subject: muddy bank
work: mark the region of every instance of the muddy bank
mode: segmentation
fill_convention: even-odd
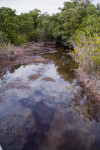
[[[82,71],[82,69],[78,69],[74,70],[74,72],[77,76],[80,82],[84,87],[85,90],[90,97],[94,100],[99,100],[100,102],[100,80],[96,80],[95,78],[90,78],[87,74]]]
[[[87,74],[81,69],[74,69],[73,71],[77,77],[79,81],[82,85],[84,87],[85,91],[92,100],[95,100],[100,101],[100,80],[99,80],[95,77],[94,76],[90,76]],[[70,56],[74,59],[75,61],[74,55],[71,53],[66,54]]]
[[[19,56],[19,55],[23,55],[25,52],[36,51],[41,50],[49,46],[49,50],[52,50],[54,46],[55,48],[56,44],[55,42],[46,42],[38,43],[32,42],[28,42],[25,46],[21,47],[22,46],[14,47],[16,48],[12,51],[6,50],[0,51],[0,60],[2,60],[7,59],[5,60],[9,59],[13,59]]]
[[[43,51],[44,53],[44,50],[50,51],[50,53],[56,52],[55,51],[56,43],[54,42],[50,42],[38,43],[30,42],[28,43],[27,43],[25,47],[16,47],[15,51],[12,53],[6,50],[7,51],[1,51],[0,54],[0,72],[9,70],[12,65],[19,65],[31,63],[48,63],[51,61],[47,59],[46,59],[41,56],[40,57],[40,53]],[[36,56],[33,54],[35,51],[36,55]]]

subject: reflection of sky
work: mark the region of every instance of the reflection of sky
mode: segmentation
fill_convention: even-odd
[[[8,72],[4,77],[4,80],[5,78],[7,84],[12,83],[12,82],[16,84],[17,80],[19,80],[22,85],[26,85],[30,87],[31,88],[26,90],[18,89],[10,89],[6,91],[5,90],[5,95],[7,95],[7,99],[17,99],[15,100],[26,98],[28,99],[30,97],[36,101],[40,101],[42,97],[43,98],[47,96],[49,96],[53,98],[56,102],[60,102],[65,101],[69,102],[69,101],[74,95],[79,90],[81,90],[81,88],[77,86],[76,85],[77,80],[73,80],[72,85],[70,82],[66,81],[63,79],[61,77],[56,70],[57,70],[57,67],[52,63],[50,64],[35,64],[24,66],[19,67],[21,68],[16,69],[14,73],[12,73]],[[41,76],[40,78],[33,81],[28,78],[29,76],[37,73],[41,68]],[[54,82],[47,82],[41,79],[45,77],[49,77],[54,79],[56,81]]]
[[[84,147],[82,150],[87,148],[87,147],[92,145],[95,140],[96,143],[99,138],[100,140],[99,133],[100,129],[98,124],[94,121],[95,117],[94,116],[94,110],[91,106],[91,103],[87,104],[87,98],[83,93],[83,96],[80,96],[82,91],[81,87],[77,83],[77,79],[74,78],[71,83],[69,80],[66,81],[58,74],[57,69],[53,63],[49,64],[33,64],[25,66],[22,66],[14,71],[13,73],[7,72],[0,81],[1,86],[1,90],[0,97],[3,100],[0,103],[0,122],[1,120],[0,127],[0,138],[4,142],[6,138],[6,140],[8,149],[12,150],[16,149],[17,150],[22,150],[22,146],[27,144],[28,135],[32,134],[37,141],[38,132],[41,134],[44,132],[48,143],[44,140],[44,145],[49,144],[48,150],[53,150],[55,146],[59,146],[59,144],[62,144],[64,139],[66,146],[71,145],[75,143],[77,148],[77,144],[82,143]],[[23,85],[30,87],[29,89],[15,89],[17,88],[6,89],[6,85],[11,83]],[[40,71],[41,77],[35,80],[29,80],[29,76],[35,74]],[[47,82],[41,79],[47,77],[53,78],[56,82]],[[14,141],[14,137],[16,139],[18,134],[22,136],[21,142]],[[89,118],[89,116],[94,120],[93,121],[88,122],[84,119],[85,117]],[[40,135],[39,136],[39,140],[44,139],[46,139]],[[14,142],[13,144],[9,145],[13,140]],[[10,132],[8,134],[8,128]],[[47,129],[48,125],[50,128]],[[36,132],[36,137],[34,136]],[[77,99],[74,97],[77,96]],[[98,115],[98,111],[96,114]]]

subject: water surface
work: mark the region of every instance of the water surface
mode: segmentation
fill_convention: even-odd
[[[78,82],[77,79],[72,70],[78,66],[71,57],[64,51],[60,48],[53,48],[53,50],[51,53],[48,49],[44,49],[41,53],[41,51],[34,51],[32,54],[36,56],[42,56],[47,59],[51,59],[51,62],[46,64],[40,63],[35,63],[12,66],[12,69],[6,72],[5,74],[1,73],[0,78],[0,144],[4,150],[100,150],[100,103],[91,101],[87,96],[83,89]]]

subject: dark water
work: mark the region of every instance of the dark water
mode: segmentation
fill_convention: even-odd
[[[38,63],[29,64],[14,66],[13,65],[12,69],[4,74],[1,74],[0,83],[0,144],[4,150],[100,150],[100,103],[92,102],[91,99],[88,99],[83,89],[79,84],[76,77],[71,69],[77,68],[77,66],[72,58],[59,48],[60,49],[54,49],[54,52],[50,53],[47,49],[43,51],[34,52],[33,55],[42,55],[43,57],[51,60],[51,62],[46,64]]]

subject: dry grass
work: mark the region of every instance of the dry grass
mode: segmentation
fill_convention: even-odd
[[[5,44],[0,45],[0,58],[3,59],[1,58],[5,59],[3,58],[8,58],[15,54],[16,50],[16,49],[17,48],[9,43],[7,44],[3,43]]]

